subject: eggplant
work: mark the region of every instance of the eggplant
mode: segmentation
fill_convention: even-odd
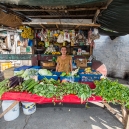
[[[13,87],[19,84],[18,78],[14,79],[16,80],[11,81],[10,86],[11,87]]]
[[[17,76],[14,76],[10,78],[9,81],[12,81],[18,78]]]

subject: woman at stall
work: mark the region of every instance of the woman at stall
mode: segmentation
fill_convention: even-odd
[[[61,53],[62,55],[57,58],[57,62],[56,71],[59,72],[66,72],[67,73],[72,72],[72,57],[68,55],[67,54],[67,48],[63,46],[61,49]]]

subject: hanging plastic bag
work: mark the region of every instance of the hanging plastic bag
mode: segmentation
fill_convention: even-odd
[[[29,38],[28,42],[28,46],[32,46],[31,47],[33,46],[33,40],[30,40]]]
[[[92,33],[92,34],[97,35],[99,33],[97,28],[94,28],[93,32]]]
[[[70,36],[68,32],[65,32],[64,35],[64,41],[70,42]]]
[[[57,42],[59,43],[63,43],[64,42],[64,38],[63,34],[60,34],[58,37]]]

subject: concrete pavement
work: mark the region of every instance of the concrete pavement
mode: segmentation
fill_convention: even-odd
[[[78,106],[72,105],[56,106],[42,105],[39,107],[43,106],[41,107],[43,108],[37,108],[37,111],[33,114],[29,116],[24,115],[22,109],[21,110],[20,115],[16,120],[9,122],[5,121],[2,117],[2,119],[0,119],[0,129],[122,129],[123,127],[121,123],[110,113],[106,110],[92,104],[89,104],[90,108],[87,109],[83,106],[85,105]],[[115,108],[119,109],[120,108],[119,106],[115,106]]]

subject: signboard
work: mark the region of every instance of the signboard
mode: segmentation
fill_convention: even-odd
[[[37,56],[38,55],[28,54],[0,54],[0,60],[31,60],[33,56]]]

